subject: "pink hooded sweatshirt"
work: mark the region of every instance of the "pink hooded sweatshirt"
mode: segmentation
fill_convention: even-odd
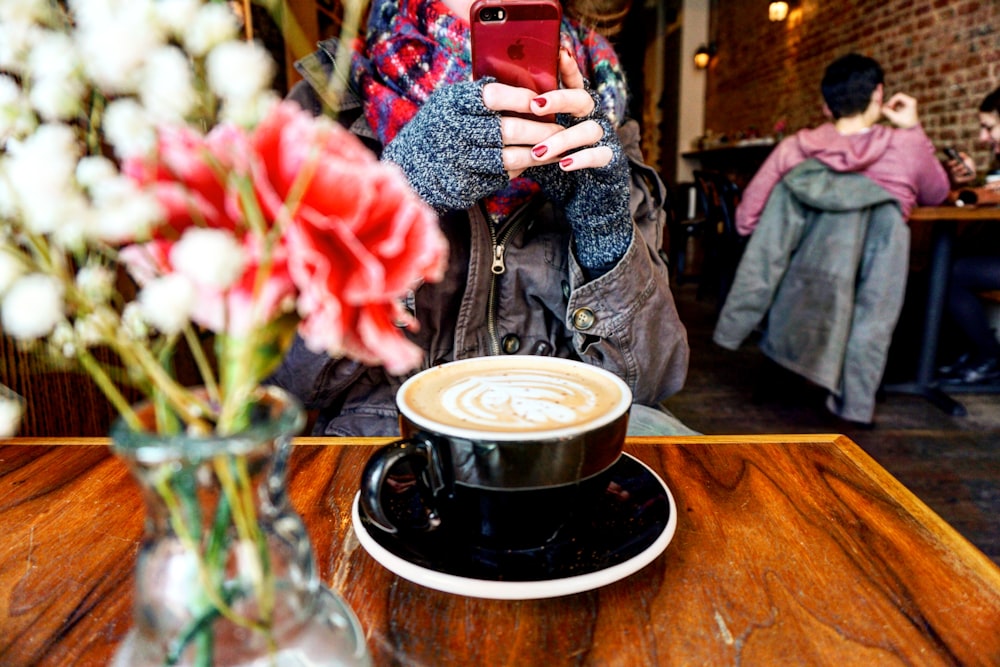
[[[934,147],[920,125],[905,130],[876,124],[866,132],[848,135],[841,135],[831,122],[812,129],[804,129],[780,142],[768,157],[745,188],[736,212],[736,228],[741,235],[749,235],[755,228],[772,190],[786,173],[808,158],[815,158],[835,171],[861,173],[882,187],[899,201],[904,217],[908,216],[914,205],[937,205],[945,199],[949,191],[948,176],[936,156]]]

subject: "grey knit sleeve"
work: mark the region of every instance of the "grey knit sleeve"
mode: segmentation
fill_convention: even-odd
[[[414,189],[424,200],[440,212],[468,208],[480,199],[505,187],[510,182],[503,165],[500,114],[485,108],[482,97],[482,86],[493,79],[484,79],[474,82],[462,82],[440,87],[428,99],[416,114],[384,149],[382,157],[400,166]]]
[[[573,249],[578,262],[588,273],[590,278],[596,278],[613,268],[625,254],[632,240],[632,222],[629,206],[630,188],[629,167],[615,129],[601,110],[600,101],[595,99],[595,110],[589,117],[578,119],[559,118],[562,123],[579,123],[591,118],[602,127],[603,136],[597,145],[610,147],[613,155],[611,162],[603,167],[570,172],[564,172],[555,164],[531,168],[524,173],[538,182],[549,197],[564,208],[566,217],[573,231]]]

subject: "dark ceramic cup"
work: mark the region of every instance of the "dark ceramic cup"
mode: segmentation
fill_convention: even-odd
[[[614,465],[622,453],[632,396],[628,386],[615,375],[580,362],[550,357],[524,355],[476,358],[449,363],[423,371],[406,381],[397,393],[402,439],[383,447],[371,457],[362,475],[360,504],[369,522],[381,531],[404,538],[472,540],[492,548],[532,548],[552,538],[571,512],[578,494],[589,492],[587,483]]]

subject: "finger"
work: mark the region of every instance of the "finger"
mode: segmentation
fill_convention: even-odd
[[[555,134],[565,129],[558,124],[512,116],[501,116],[500,120],[502,141],[504,146],[518,145],[523,146],[532,146],[545,141]]]
[[[604,167],[611,163],[614,157],[612,149],[606,146],[599,146],[582,150],[564,157],[559,161],[559,165],[562,170],[568,172],[586,169]]]
[[[562,84],[565,88],[576,89],[584,89],[584,79],[574,57],[565,47],[561,47],[559,53],[559,59],[558,64],[560,77]]]
[[[538,163],[547,163],[554,162],[562,156],[576,150],[593,146],[603,138],[604,132],[601,126],[593,120],[588,120],[557,132],[541,142],[534,145],[532,149],[532,154],[536,159]]]
[[[588,116],[595,108],[594,100],[588,92],[581,88],[563,89],[534,96],[530,102],[532,114],[546,114],[561,113],[568,114],[576,118],[582,118]]]
[[[524,146],[507,146],[502,149],[502,154],[503,166],[510,178],[514,178],[522,173],[528,167],[537,165],[538,161],[534,159],[531,153],[530,147]]]
[[[534,113],[531,108],[532,99],[538,95],[530,89],[511,86],[495,82],[487,84],[483,87],[483,103],[489,109],[494,111],[505,112]],[[551,113],[546,110],[545,114]]]

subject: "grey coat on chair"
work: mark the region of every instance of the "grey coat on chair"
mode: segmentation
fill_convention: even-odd
[[[909,231],[896,200],[871,180],[859,174],[834,172],[813,158],[793,168],[773,190],[740,263],[732,287],[716,325],[713,340],[722,347],[735,350],[767,317],[759,347],[772,360],[832,392],[826,405],[836,416],[866,424],[873,420],[876,393],[884,373],[891,337],[902,307],[908,271]]]

